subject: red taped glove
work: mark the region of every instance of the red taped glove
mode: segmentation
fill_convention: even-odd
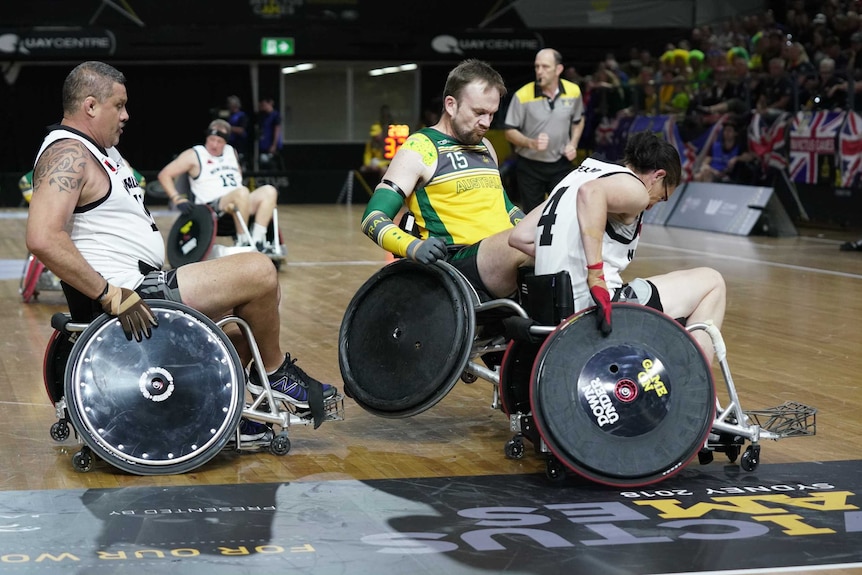
[[[608,335],[612,332],[611,317],[611,304],[609,291],[608,291],[603,271],[603,263],[601,262],[587,266],[587,281],[591,296],[596,304],[596,308],[597,326],[604,336]]]

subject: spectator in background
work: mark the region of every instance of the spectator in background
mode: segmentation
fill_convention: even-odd
[[[806,108],[812,110],[832,110],[838,108],[842,108],[846,106],[846,86],[847,82],[843,75],[836,74],[836,63],[832,58],[826,57],[820,61],[818,68],[818,81],[816,86]],[[844,89],[840,89],[843,85]]]
[[[248,153],[248,115],[242,110],[240,98],[234,94],[228,97],[226,102],[229,114],[227,120],[231,127],[230,135],[228,142],[238,153],[241,165],[245,166],[245,159]]]
[[[786,72],[786,63],[783,58],[777,57],[770,60],[768,66],[768,75],[758,83],[756,106],[759,113],[773,115],[783,112],[792,111],[792,102],[793,86]]]
[[[811,91],[816,86],[817,78],[817,70],[810,60],[803,44],[795,41],[788,41],[785,51],[785,58],[788,64],[787,69],[798,91],[798,105],[802,106],[807,103],[811,96]]]
[[[705,157],[700,167],[694,175],[694,180],[702,182],[732,182],[738,180],[737,174],[744,163],[753,160],[753,154],[744,150],[736,123],[728,120],[722,127],[722,134],[713,143],[710,149],[709,155]]]
[[[836,97],[842,98],[846,101],[852,90],[853,94],[853,108],[857,111],[862,111],[862,29],[851,36],[849,55],[846,78],[842,85],[835,87]]]
[[[282,120],[280,112],[275,108],[274,99],[270,97],[265,97],[259,101],[259,128],[260,132],[259,139],[260,165],[262,169],[283,169],[283,162],[281,157],[282,141]]]

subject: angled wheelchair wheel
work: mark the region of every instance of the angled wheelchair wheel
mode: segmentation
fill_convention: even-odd
[[[24,303],[29,303],[37,298],[39,293],[38,288],[39,279],[45,269],[44,265],[32,254],[29,253],[22,272],[22,276],[19,286],[19,292]]]
[[[160,324],[152,330],[152,337],[141,342],[128,341],[117,319],[103,313],[79,337],[72,349],[65,375],[65,396],[71,424],[95,454],[120,469],[138,475],[155,475],[187,472],[207,462],[221,450],[234,433],[241,417],[244,403],[244,371],[234,348],[225,333],[204,315],[183,305],[161,300],[148,300]]]
[[[569,469],[594,481],[613,486],[635,486],[653,483],[674,475],[697,454],[712,426],[715,408],[714,385],[710,368],[699,346],[685,329],[671,318],[650,308],[633,304],[613,304],[613,332],[605,338],[598,333],[592,308],[564,322],[544,343],[534,364],[530,387],[530,399],[536,426],[552,454]]]
[[[444,261],[427,266],[407,260],[399,260],[382,268],[359,289],[348,306],[340,328],[339,341],[339,364],[347,394],[366,410],[379,416],[396,418],[412,416],[428,409],[444,398],[458,380],[469,358],[475,330],[475,293],[460,273]]]
[[[170,229],[166,243],[166,250],[168,259],[172,267],[175,267],[204,260],[211,250],[216,238],[216,215],[208,205],[197,204],[188,215],[180,214]]]

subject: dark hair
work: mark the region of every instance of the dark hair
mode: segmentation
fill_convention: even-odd
[[[501,98],[506,95],[507,91],[502,76],[487,63],[477,59],[469,59],[463,61],[449,73],[444,89],[443,97],[452,96],[458,100],[465,86],[475,81],[480,81],[485,83],[488,88],[496,88],[500,94]]]
[[[626,144],[624,155],[624,163],[640,174],[654,170],[663,169],[667,172],[666,183],[673,188],[681,183],[681,163],[679,154],[674,146],[651,131],[642,131],[630,136]]]
[[[97,101],[102,102],[113,94],[113,87],[114,83],[125,84],[126,80],[125,76],[112,66],[98,61],[89,61],[78,65],[69,73],[63,85],[62,96],[63,110],[65,114],[71,114],[75,112],[83,100],[90,96],[95,97]]]

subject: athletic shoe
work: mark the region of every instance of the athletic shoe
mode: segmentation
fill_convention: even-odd
[[[296,364],[296,358],[292,359],[288,352],[282,365],[272,374],[268,376],[268,382],[276,398],[289,400],[295,403],[307,404],[308,400],[308,386],[310,382],[321,383],[313,379]],[[252,391],[258,393],[262,392],[262,387],[258,380],[258,371],[255,365],[251,365],[249,387]],[[335,387],[328,384],[321,384],[323,389],[323,397],[324,401],[335,396],[338,392]]]
[[[239,426],[241,442],[252,442],[266,439],[267,435],[271,433],[271,429],[267,425],[257,422],[245,419],[241,419]]]
[[[276,252],[275,247],[271,243],[267,241],[268,242],[257,242],[256,247],[257,251],[266,255],[274,255]]]

